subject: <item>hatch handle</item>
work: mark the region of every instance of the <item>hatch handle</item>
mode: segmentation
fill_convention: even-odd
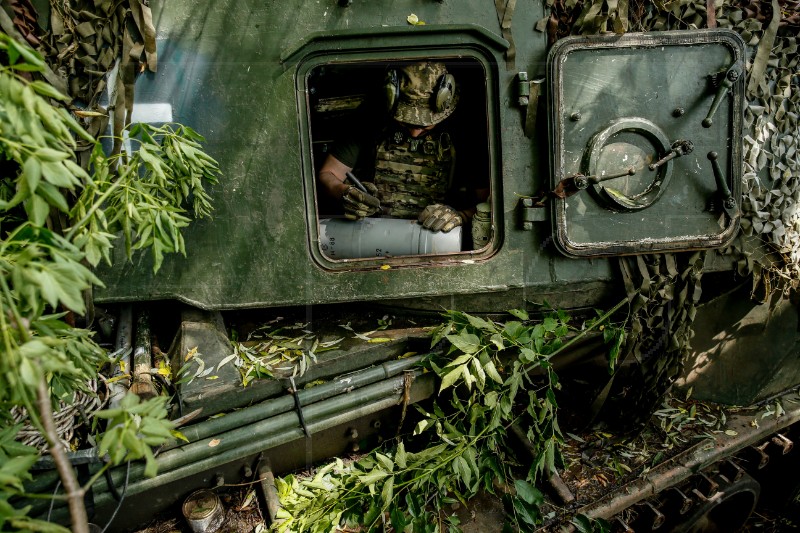
[[[652,171],[656,170],[659,167],[671,160],[688,154],[692,152],[694,148],[692,141],[688,140],[676,140],[671,146],[671,150],[658,161],[649,165],[648,168]]]
[[[714,151],[710,151],[707,155],[712,167],[717,187],[717,194],[721,201],[724,210],[732,220],[738,215],[738,208],[736,200],[733,196],[718,161],[718,154]]]
[[[622,177],[629,176],[636,174],[636,169],[631,167],[620,173],[605,175],[596,175],[586,176],[579,173],[565,178],[561,180],[551,194],[558,198],[567,198],[579,192],[588,188],[590,184],[597,184],[606,181]]]
[[[579,174],[574,177],[576,187],[581,190],[587,189],[590,184],[597,184],[606,181],[622,177],[635,175],[637,170],[633,167],[631,167],[625,171],[616,174],[604,175],[583,176]]]
[[[717,87],[717,91],[713,100],[711,107],[702,123],[703,128],[710,128],[713,123],[713,117],[720,105],[722,101],[734,84],[741,77],[741,69],[738,62],[729,69],[718,73],[712,76],[712,83]]]

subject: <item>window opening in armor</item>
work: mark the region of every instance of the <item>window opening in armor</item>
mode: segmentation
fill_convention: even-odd
[[[471,58],[435,59],[326,64],[312,69],[307,78],[320,252],[330,261],[419,256],[471,255],[492,246],[492,220],[488,202],[490,195],[490,166],[487,101],[487,74],[482,64]]]

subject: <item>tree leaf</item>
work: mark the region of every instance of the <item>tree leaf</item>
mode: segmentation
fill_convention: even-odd
[[[536,526],[538,522],[539,514],[538,508],[535,507],[527,503],[520,499],[513,499],[513,506],[518,517],[522,518],[525,523],[531,526]],[[524,530],[530,528],[522,528]]]
[[[377,519],[380,514],[381,508],[374,499],[370,503],[370,505],[367,512],[365,513],[363,521],[365,525],[370,525]]]
[[[38,365],[33,364],[30,359],[25,358],[20,361],[20,367],[19,371],[21,380],[27,385],[32,388],[37,387],[41,374]]]
[[[520,350],[520,357],[523,361],[528,362],[534,362],[540,359],[536,352],[523,346]]]
[[[498,351],[505,350],[505,346],[502,335],[496,333],[491,336],[490,341],[491,343],[495,345]]]
[[[506,323],[503,331],[508,338],[513,341],[518,339],[525,329],[520,322],[514,321],[510,321]]]
[[[498,395],[497,391],[489,391],[484,397],[484,405],[490,409],[495,407],[497,403]]]
[[[492,332],[496,331],[496,327],[490,322],[483,319],[479,317],[474,316],[464,313],[471,325],[479,329],[483,330],[487,332]]]
[[[41,197],[37,195],[31,195],[24,203],[25,209],[28,216],[32,223],[37,226],[43,227],[48,217],[50,208],[48,203]]]
[[[359,482],[366,486],[373,485],[377,482],[389,476],[388,472],[376,468],[370,472],[364,475],[358,477]]]
[[[463,375],[465,368],[463,365],[456,368],[452,371],[447,374],[443,377],[439,392],[441,394],[442,391],[456,383],[459,378]]]
[[[422,419],[417,423],[413,432],[413,435],[418,435],[431,427],[432,427],[431,421],[428,419]]]
[[[464,354],[449,362],[444,368],[450,368],[461,365],[467,363],[474,358],[472,354]]]
[[[49,271],[44,270],[31,273],[31,277],[38,285],[41,291],[42,298],[52,307],[56,307],[59,300],[59,294],[62,289]]]
[[[486,380],[486,375],[480,363],[477,359],[472,359],[471,363],[473,368],[476,379],[477,384],[480,390],[483,390]]]
[[[55,207],[66,214],[70,210],[66,200],[57,187],[47,182],[40,182],[37,189],[42,198],[44,198],[50,205]]]
[[[494,381],[499,384],[503,384],[503,380],[496,368],[493,361],[489,360],[483,367],[485,372],[488,377]]]
[[[9,54],[10,63],[11,63],[13,67],[20,67],[21,65],[14,65],[16,58],[21,57],[32,67],[37,71],[39,71],[43,69],[45,65],[43,57],[37,52],[26,45],[16,42],[13,38],[9,38],[6,42],[8,46],[7,50]]]
[[[475,335],[464,330],[458,335],[447,335],[446,338],[458,349],[467,354],[473,354],[480,350],[481,346],[480,339]]]
[[[586,516],[582,514],[578,514],[571,519],[571,524],[575,526],[577,530],[581,533],[592,533],[593,529],[592,527],[591,520]]]
[[[416,519],[421,513],[421,507],[419,497],[416,493],[408,491],[405,496],[406,506],[410,515]]]
[[[60,115],[69,128],[85,141],[98,145],[97,140],[82,127],[66,109],[62,108],[58,108],[57,110]]]
[[[221,360],[216,367],[216,371],[219,371],[224,365],[237,358],[239,354],[235,353],[234,353],[230,355]]]
[[[466,460],[461,456],[457,456],[453,461],[453,468],[456,473],[459,477],[462,482],[466,487],[470,487],[471,477],[471,470]]]
[[[538,506],[542,504],[544,500],[543,494],[534,486],[525,480],[518,479],[513,482],[516,490],[517,496],[527,503],[533,505]]]
[[[407,467],[407,458],[404,444],[402,441],[398,444],[394,459],[396,464],[399,468],[404,469]]]
[[[71,190],[76,186],[79,185],[79,181],[71,174],[61,162],[45,161],[41,164],[42,173],[46,181],[57,187],[65,188]]]
[[[555,443],[553,439],[547,441],[545,448],[545,467],[544,474],[547,476],[555,472]]]
[[[31,156],[45,162],[57,162],[69,159],[70,155],[69,153],[62,150],[57,150],[50,148],[45,147],[37,149]]]
[[[382,509],[385,510],[391,505],[394,494],[394,476],[390,476],[384,483],[381,493],[382,505]]]
[[[529,319],[529,315],[527,311],[520,309],[512,309],[508,311],[508,312],[514,316],[524,321],[530,320]]]
[[[376,451],[375,456],[377,460],[387,471],[392,472],[394,469],[394,462],[387,456]]]
[[[392,527],[395,532],[400,532],[404,531],[409,522],[406,519],[405,515],[399,507],[395,506],[390,510],[390,519]]]
[[[51,98],[62,101],[66,101],[70,99],[61,93],[51,85],[45,82],[38,80],[36,80],[29,83],[29,86],[37,93],[41,95],[46,97]]]
[[[29,189],[32,194],[35,193],[41,179],[41,163],[36,157],[32,156],[27,158],[23,166],[23,176],[27,183]]]

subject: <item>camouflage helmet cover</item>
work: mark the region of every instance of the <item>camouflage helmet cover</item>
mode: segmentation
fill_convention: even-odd
[[[407,65],[397,69],[398,73],[399,94],[397,106],[394,113],[394,119],[405,123],[423,126],[428,126],[437,124],[452,114],[456,107],[458,96],[457,92],[453,95],[450,105],[439,112],[431,105],[440,79],[448,73],[444,63],[434,62],[420,62]]]

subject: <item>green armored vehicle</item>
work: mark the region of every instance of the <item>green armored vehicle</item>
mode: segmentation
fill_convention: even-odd
[[[303,530],[299,515],[275,505],[286,499],[291,482],[269,483],[273,475],[319,465],[320,461],[368,451],[416,428],[416,453],[422,454],[427,414],[470,405],[489,382],[501,385],[526,367],[501,435],[518,445],[517,469],[547,495],[544,501],[517,483],[510,514],[522,530],[563,526],[670,531],[732,531],[740,528],[772,480],[763,473],[797,464],[790,452],[800,413],[794,390],[799,383],[797,307],[798,96],[796,2],[713,3],[531,2],[468,0],[302,0],[289,3],[231,0],[202,3],[174,0],[152,4],[152,31],[141,31],[158,50],[147,49],[140,74],[116,73],[131,122],[153,125],[181,123],[204,135],[203,149],[218,161],[222,177],[210,190],[214,217],[195,221],[184,232],[186,256],[117,255],[111,267],[99,267],[93,300],[115,353],[131,358],[107,377],[112,406],[128,388],[143,397],[165,393],[182,435],[158,449],[156,477],[146,477],[143,463],[117,467],[95,481],[88,503],[96,522],[120,531],[141,527],[158,512],[177,508],[192,492],[261,479],[270,519],[287,530]],[[593,455],[609,439],[633,438],[653,415],[669,422],[660,440],[670,440],[672,424],[703,425],[698,435],[616,469],[611,481]],[[414,522],[416,499],[409,497],[371,514],[336,516],[385,530],[441,530],[445,525]],[[470,488],[505,490],[485,456],[449,465]],[[96,449],[86,446],[70,456],[86,480],[100,470]],[[25,492],[52,492],[59,475],[41,464]],[[31,513],[67,523],[67,508],[36,503]],[[481,417],[504,409],[498,392],[482,397]],[[322,176],[334,160],[348,172],[337,175],[332,195]],[[352,138],[378,146],[352,156],[341,146]],[[197,532],[208,515],[186,506],[182,509]],[[428,81],[412,78],[418,64],[437,71]],[[680,390],[681,406],[661,404],[669,390]],[[752,406],[720,417],[721,406]],[[435,432],[460,443],[446,424]],[[512,347],[521,350],[519,365],[507,357]],[[443,206],[426,220],[423,206]],[[399,465],[398,450],[380,456]],[[550,420],[557,402],[562,426]],[[402,115],[403,105],[423,113]]]

